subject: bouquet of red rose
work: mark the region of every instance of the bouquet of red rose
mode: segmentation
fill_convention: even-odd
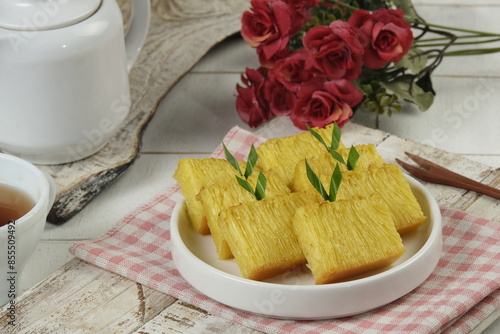
[[[411,101],[426,111],[432,104],[435,93],[432,86],[431,74],[445,56],[463,55],[499,52],[500,48],[465,50],[445,52],[459,38],[448,30],[460,31],[469,41],[461,44],[474,44],[473,38],[490,38],[487,42],[499,40],[500,35],[439,26],[427,23],[415,11],[410,0],[391,1],[375,0],[342,1],[328,0],[251,0],[251,9],[243,13],[241,35],[248,44],[256,49],[260,64],[258,69],[247,69],[241,78],[244,87],[238,84],[236,105],[238,113],[244,122],[255,127],[277,116],[289,116],[297,128],[306,129],[306,125],[313,127],[322,127],[334,122],[341,127],[351,118],[354,109],[361,105],[373,112],[390,115],[401,110],[400,99]],[[439,34],[439,38],[423,39],[429,33]],[[416,38],[413,31],[421,31]]]

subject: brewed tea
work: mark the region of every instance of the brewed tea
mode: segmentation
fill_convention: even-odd
[[[23,216],[33,208],[35,203],[34,201],[28,194],[21,190],[6,184],[0,182],[0,226],[6,225],[11,221],[17,220]]]

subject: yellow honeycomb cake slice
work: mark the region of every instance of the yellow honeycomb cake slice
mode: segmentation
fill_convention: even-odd
[[[256,201],[255,196],[240,186],[235,179],[232,181],[213,184],[203,187],[197,196],[197,198],[202,205],[212,237],[214,241],[219,259],[227,259],[233,257],[228,244],[224,237],[223,229],[220,225],[218,219],[219,213],[223,210],[242,203],[246,203]],[[262,173],[266,176],[267,182],[265,193],[265,198],[269,198],[277,195],[290,194],[290,189],[284,183],[277,173],[272,171]],[[254,190],[258,173],[253,173],[248,180]]]
[[[372,193],[378,192],[388,205],[397,230],[402,235],[412,231],[420,226],[426,219],[416,198],[412,192],[409,184],[399,167],[393,164],[386,164],[381,167],[374,167],[364,172],[351,171],[343,173],[343,179],[338,194],[338,199],[346,198],[350,199],[359,198],[363,198]]]
[[[272,138],[263,143],[256,148],[259,158],[257,166],[264,171],[270,170],[274,170],[283,178],[287,185],[292,182],[295,166],[299,161],[305,158],[309,158],[323,153],[326,149],[312,134],[307,131],[291,136],[279,138]],[[329,146],[331,142],[333,124],[324,128],[313,128],[323,139]],[[341,142],[340,147],[345,147]]]
[[[228,160],[212,158],[197,159],[193,158],[186,158],[180,160],[177,168],[173,176],[180,186],[181,190],[186,202],[188,216],[195,230],[201,234],[209,234],[210,232],[204,212],[201,203],[195,198],[203,187],[212,183],[232,181],[238,173],[229,163]],[[246,162],[238,162],[243,171],[246,166]]]
[[[364,171],[348,171],[342,173],[342,181],[337,194],[337,199],[360,199],[369,197],[372,193],[379,193],[386,202],[391,212],[397,231],[402,235],[412,231],[420,226],[426,219],[418,202],[411,190],[410,185],[399,167],[393,164],[384,164],[383,166],[375,167],[370,167]],[[312,185],[304,182],[300,190],[312,193],[316,191]],[[321,175],[320,179],[326,189],[328,189],[331,176]]]
[[[316,174],[320,176],[322,175],[330,177],[337,163],[338,163],[341,171],[347,171],[347,167],[333,158],[330,153],[326,151],[321,154],[308,159],[306,160]],[[373,144],[366,145],[356,145],[355,148],[359,154],[359,158],[355,167],[355,170],[366,170],[370,166],[381,166],[385,163]],[[293,191],[301,191],[309,188],[310,182],[307,177],[305,161],[304,159],[296,163],[293,179],[290,186]],[[347,161],[350,148],[341,148],[336,151]]]
[[[398,259],[405,251],[400,235],[396,231],[388,206],[376,193],[369,198],[360,200],[344,200],[333,202],[325,202],[302,207],[297,210],[293,218],[293,226],[316,283],[321,284],[333,283],[389,265]]]
[[[221,211],[219,217],[220,223],[224,228],[225,237],[229,245],[243,277],[255,280],[264,280],[300,266],[307,262],[292,227],[292,217],[298,207],[317,202],[319,197],[305,193],[294,193],[289,195],[281,195],[253,202],[241,204]]]

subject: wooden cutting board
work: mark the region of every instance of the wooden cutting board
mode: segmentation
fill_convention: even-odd
[[[138,156],[141,144],[141,137],[144,129],[153,116],[160,101],[184,74],[188,72],[210,49],[225,38],[239,31],[241,14],[249,5],[248,1],[237,0],[225,1],[216,0],[208,2],[201,0],[152,0],[152,12],[149,33],[143,49],[136,63],[130,73],[130,78],[132,105],[131,110],[122,128],[101,151],[90,157],[73,163],[49,166],[38,166],[54,177],[58,189],[55,203],[49,215],[48,221],[57,224],[64,223],[78,212],[130,166]],[[131,16],[130,0],[118,0],[123,13],[126,30]]]

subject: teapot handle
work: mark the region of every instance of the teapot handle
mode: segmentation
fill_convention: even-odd
[[[130,72],[143,46],[146,39],[149,27],[151,12],[150,0],[132,0],[132,18],[129,30],[125,38],[125,46],[127,58],[127,71]]]

